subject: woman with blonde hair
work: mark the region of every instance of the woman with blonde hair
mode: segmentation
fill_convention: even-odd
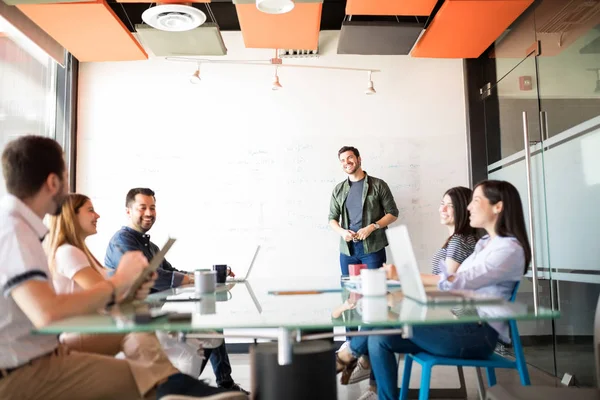
[[[154,333],[131,333],[126,335],[114,334],[107,335],[71,334],[62,334],[59,340],[72,350],[90,352],[108,355],[116,355],[122,351],[129,362],[139,391],[143,395],[157,388],[158,397],[167,394],[178,394],[207,399],[248,399],[241,392],[231,392],[211,387],[187,375],[182,374],[172,365]],[[62,212],[57,216],[50,217],[50,230],[45,244],[56,293],[70,293],[90,287],[108,277],[107,269],[95,258],[86,245],[85,238],[97,233],[97,221],[100,216],[95,210],[89,197],[79,194],[69,194],[62,207]]]

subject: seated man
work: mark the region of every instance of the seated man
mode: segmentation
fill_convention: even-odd
[[[60,398],[93,399],[159,399],[170,394],[184,395],[188,398],[219,399],[242,399],[247,397],[237,391],[226,392],[221,389],[211,387],[191,377],[176,372],[154,380],[148,379],[149,375],[134,369],[130,361],[84,351],[71,351],[67,346],[59,344],[57,335],[35,335],[32,330],[65,318],[91,313],[126,298],[136,280],[149,263],[141,252],[128,252],[121,258],[118,271],[110,278],[94,284],[91,288],[68,294],[57,294],[52,286],[47,258],[41,243],[48,231],[43,222],[45,214],[59,214],[68,191],[68,176],[60,144],[51,139],[37,136],[23,136],[9,143],[2,154],[2,168],[8,193],[0,203],[0,284],[3,294],[0,298],[0,399],[18,398],[37,399]],[[145,297],[156,279],[155,275],[135,293],[138,300]]]
[[[109,242],[105,258],[105,266],[109,268],[116,268],[119,263],[124,251],[140,250],[150,260],[159,250],[158,246],[150,241],[150,237],[147,233],[152,227],[156,220],[155,192],[147,188],[133,188],[126,195],[126,210],[129,221],[129,225],[123,227],[115,233]],[[204,352],[210,359],[216,377],[217,385],[221,388],[237,390],[249,394],[232,380],[231,373],[231,367],[224,341],[223,343],[214,349],[208,349]],[[158,270],[158,278],[153,288],[154,291],[161,291],[179,286],[193,283],[193,277],[185,272],[175,269],[165,258]]]

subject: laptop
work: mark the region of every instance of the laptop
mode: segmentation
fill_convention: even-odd
[[[422,304],[474,304],[502,303],[506,300],[500,297],[483,295],[470,291],[456,290],[452,291],[426,290],[421,278],[421,274],[414,253],[406,225],[402,225],[387,229],[386,233],[389,244],[389,249],[392,255],[400,280],[403,293],[405,297],[412,299]]]
[[[257,245],[256,249],[253,256],[249,267],[247,271],[245,276],[243,278],[233,277],[228,277],[226,281],[227,282],[246,282],[249,277],[250,274],[258,254],[260,249],[260,245]]]

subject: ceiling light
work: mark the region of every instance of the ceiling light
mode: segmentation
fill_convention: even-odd
[[[199,64],[197,69],[192,76],[191,75],[190,81],[192,84],[196,84],[201,83],[200,72],[200,66]]]
[[[368,87],[365,91],[365,94],[370,95],[376,94],[376,90],[374,89],[374,85],[371,77],[372,73],[372,71],[369,71],[368,74],[369,81],[368,82]]]
[[[276,67],[275,76],[272,85],[272,90],[278,90],[282,88],[282,86],[279,81],[279,78],[277,73],[277,69]]]
[[[291,0],[256,0],[256,6],[259,11],[270,14],[283,14],[291,11],[294,7],[294,2]]]

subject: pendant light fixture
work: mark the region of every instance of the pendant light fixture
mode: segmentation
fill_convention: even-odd
[[[282,86],[279,81],[278,73],[278,69],[276,66],[275,72],[275,76],[272,85],[272,90],[276,91],[277,90],[282,89]]]
[[[368,71],[368,86],[364,93],[367,95],[371,95],[376,94],[376,90],[374,89],[374,85],[372,79],[372,71]]]
[[[201,83],[200,72],[200,62],[197,67],[197,69],[194,73],[190,78],[190,82],[193,84],[197,84]]]

